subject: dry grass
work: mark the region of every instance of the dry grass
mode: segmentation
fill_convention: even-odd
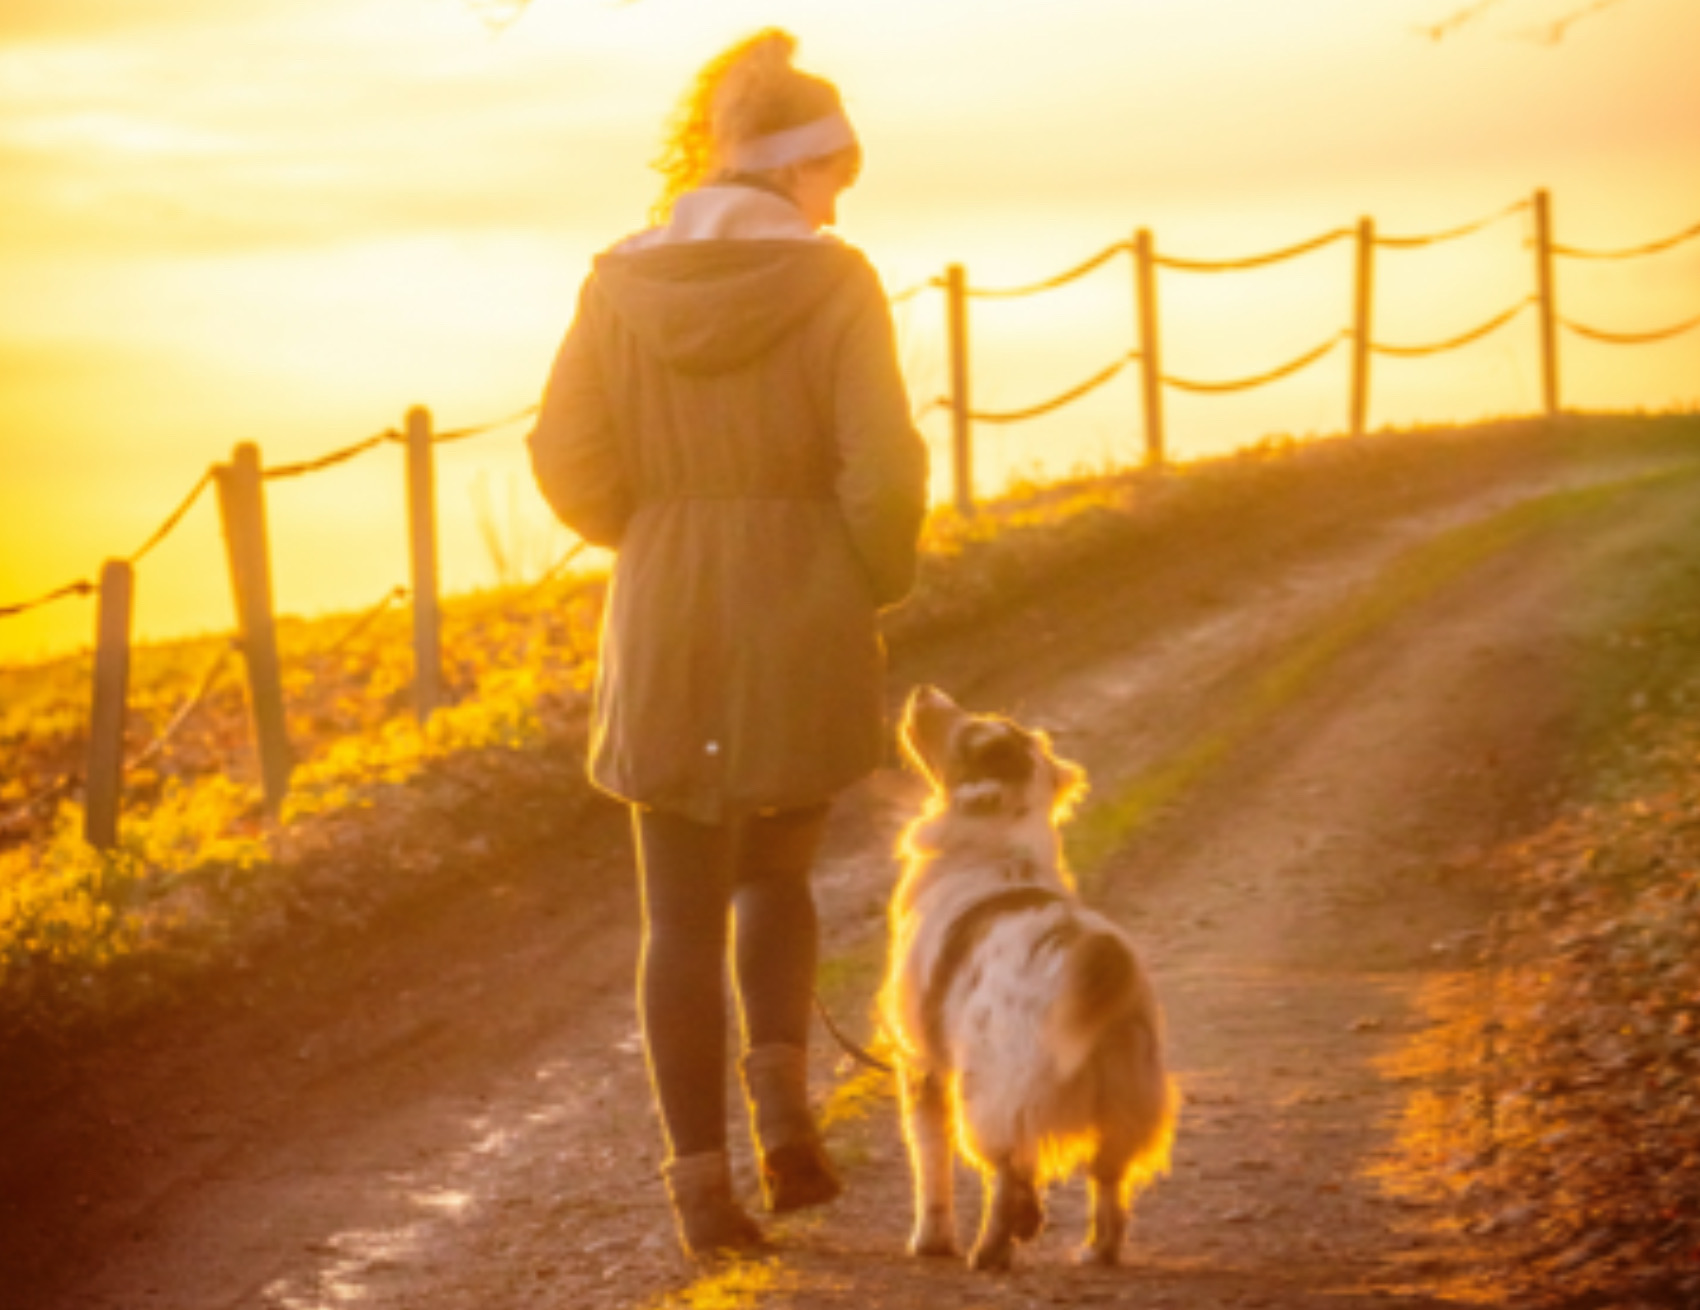
[[[281,625],[289,730],[300,761],[281,828],[264,823],[235,661],[168,748],[128,777],[121,849],[105,856],[84,847],[75,785],[85,744],[87,656],[0,672],[0,920],[0,1033],[19,1027],[56,1030],[126,1012],[278,939],[319,925],[358,922],[440,878],[463,876],[556,834],[579,817],[589,796],[580,770],[602,588],[596,578],[454,598],[445,605],[446,680],[452,703],[422,732],[411,721],[406,614],[393,610],[366,624],[358,614]],[[931,522],[918,592],[888,619],[888,640],[902,647],[975,624],[1083,571],[1136,568],[1143,553],[1187,548],[1188,541],[1343,496],[1376,497],[1392,511],[1417,488],[1457,484],[1463,455],[1471,477],[1491,477],[1498,466],[1568,457],[1569,448],[1626,442],[1695,444],[1693,416],[1591,421],[1550,430],[1526,422],[1391,435],[1361,442],[1276,443],[1208,464],[1017,490],[968,520],[944,511]],[[139,649],[127,736],[133,751],[155,739],[204,677],[224,638]]]
[[[1642,658],[1641,713],[1620,731],[1596,778],[1598,789],[1543,832],[1494,853],[1471,873],[1507,889],[1508,906],[1492,925],[1485,962],[1433,998],[1437,1021],[1407,1071],[1424,1075],[1406,1124],[1402,1182],[1439,1197],[1499,1254],[1496,1266],[1478,1271],[1500,1288],[1538,1304],[1685,1307],[1700,1305],[1700,674],[1700,614],[1676,607],[1658,630],[1621,636]]]

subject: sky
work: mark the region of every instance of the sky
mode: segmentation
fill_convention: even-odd
[[[801,65],[838,81],[867,150],[864,177],[840,205],[839,233],[865,250],[896,292],[961,262],[976,287],[1043,279],[1145,226],[1162,252],[1201,259],[1255,255],[1372,217],[1383,234],[1416,235],[1484,218],[1548,188],[1559,241],[1596,250],[1638,245],[1700,223],[1700,5],[1691,0],[1622,0],[1544,42],[1542,26],[1584,7],[1579,0],[1499,0],[1439,40],[1424,32],[1467,6],[1449,0],[535,0],[506,27],[460,0],[5,0],[0,33],[0,607],[54,590],[136,550],[210,465],[251,440],[269,465],[310,459],[396,425],[417,404],[448,429],[509,415],[535,401],[593,254],[647,222],[661,125],[697,65],[735,39],[771,23],[798,34]],[[287,614],[360,609],[408,578],[400,452],[384,447],[317,476],[268,485],[275,593]],[[1294,357],[1349,323],[1351,251],[1345,242],[1272,269],[1227,275],[1163,273],[1159,289],[1166,371],[1200,380],[1249,376]],[[973,303],[971,337],[976,408],[1020,408],[1088,377],[1134,344],[1130,271],[1122,259],[1047,297]],[[541,572],[569,543],[531,487],[519,424],[440,449],[443,580],[454,591]],[[1526,209],[1463,241],[1377,256],[1376,337],[1402,345],[1442,340],[1484,321],[1532,290]],[[1375,362],[1371,425],[1460,420],[1536,410],[1540,394],[1534,320],[1528,313],[1477,345],[1429,360]],[[1347,419],[1344,350],[1290,380],[1230,397],[1167,394],[1169,448],[1183,459],[1277,436],[1336,433]],[[977,431],[977,487],[1137,461],[1142,437],[1131,375],[1052,418]],[[1700,240],[1643,260],[1560,264],[1559,312],[1608,331],[1653,329],[1700,314]],[[207,496],[138,570],[137,628],[144,638],[227,629],[233,621],[215,510]],[[1564,403],[1589,410],[1700,405],[1700,331],[1657,346],[1612,347],[1561,337]],[[76,598],[0,623],[0,660],[28,659],[88,643],[94,605]],[[943,305],[926,290],[896,309],[905,364],[918,403],[944,389]],[[935,492],[949,491],[940,443]],[[942,444],[942,414],[923,425]]]

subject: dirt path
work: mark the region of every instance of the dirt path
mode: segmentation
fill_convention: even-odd
[[[635,920],[618,814],[608,810],[565,850],[474,896],[450,896],[258,993],[241,988],[77,1063],[8,1110],[33,1116],[0,1177],[0,1299],[5,1310],[374,1306],[423,1310],[643,1306],[672,1293],[711,1305],[985,1306],[1133,1302],[1147,1307],[1433,1305],[1471,1258],[1439,1216],[1390,1201],[1367,1172],[1385,1157],[1409,1086],[1380,1066],[1419,1024],[1423,985],[1467,964],[1485,893],[1448,872],[1471,849],[1528,826],[1561,791],[1592,717],[1610,714],[1608,640],[1634,626],[1677,579],[1700,572],[1700,477],[1624,482],[1648,470],[1601,461],[1541,471],[1312,537],[1231,568],[1207,553],[1161,573],[1058,591],[997,627],[915,654],[896,673],[1044,724],[1095,779],[1087,889],[1140,938],[1170,1019],[1172,1059],[1187,1098],[1173,1174],[1140,1203],[1128,1267],[1112,1274],[1077,1272],[1065,1260],[1084,1223],[1076,1190],[1054,1196],[1051,1227],[1003,1279],[906,1259],[907,1179],[888,1090],[817,1053],[820,1085],[839,1079],[832,1138],[851,1185],[839,1207],[777,1225],[786,1256],[694,1290],[674,1252],[655,1172],[659,1158],[629,998]],[[912,782],[895,771],[876,777],[841,808],[820,885],[835,1006],[860,1021],[877,971],[891,834],[915,801]],[[1566,495],[1565,488],[1602,482],[1614,493]],[[962,1188],[966,1236],[977,1189]]]

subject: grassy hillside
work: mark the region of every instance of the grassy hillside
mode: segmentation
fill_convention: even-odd
[[[264,822],[236,662],[219,638],[143,648],[137,652],[127,741],[138,756],[194,702],[165,745],[129,773],[121,849],[104,857],[84,847],[75,779],[85,745],[87,656],[0,673],[0,1029],[56,1028],[121,1014],[281,939],[323,926],[354,924],[444,878],[464,877],[570,828],[590,801],[581,768],[601,582],[574,578],[543,586],[459,597],[445,604],[446,676],[452,702],[421,732],[410,715],[407,619],[400,611],[281,625],[289,729],[300,762],[281,826]],[[887,638],[898,653],[962,631],[1034,594],[1109,569],[1136,575],[1143,557],[1225,534],[1314,535],[1341,523],[1455,497],[1528,469],[1640,451],[1700,448],[1700,417],[1669,416],[1510,423],[1261,448],[1200,465],[1019,490],[967,520],[945,511],[931,522],[916,596],[888,616]]]
[[[1700,1303],[1700,909],[1700,608],[1700,575],[1693,576],[1657,622],[1611,635],[1613,669],[1635,688],[1625,699],[1636,711],[1598,751],[1588,788],[1549,828],[1491,853],[1461,874],[1504,890],[1505,908],[1488,927],[1481,964],[1457,976],[1432,1000],[1437,1023],[1420,1043],[1411,1067],[1427,1090],[1410,1107],[1399,1174],[1405,1186],[1444,1202],[1494,1252],[1478,1271],[1483,1285],[1545,1305],[1692,1307]]]

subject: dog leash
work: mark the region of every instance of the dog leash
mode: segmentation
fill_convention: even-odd
[[[835,1021],[816,991],[813,998],[816,1011],[828,1031],[845,1053],[858,1062],[874,1070],[888,1074],[895,1074],[894,1066],[875,1056],[848,1036]]]

